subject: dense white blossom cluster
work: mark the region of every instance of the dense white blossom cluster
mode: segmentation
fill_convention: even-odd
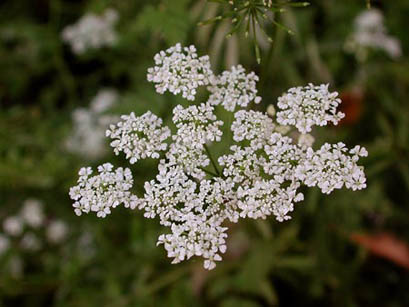
[[[170,130],[166,127],[162,127],[162,120],[149,111],[141,116],[137,117],[133,112],[129,115],[125,115],[121,116],[121,121],[115,125],[110,125],[110,129],[106,131],[106,136],[112,139],[111,145],[114,149],[115,154],[117,155],[122,151],[126,154],[126,158],[129,159],[131,164],[133,164],[139,160],[149,157],[155,158],[159,158],[159,151],[166,150],[167,146],[164,142],[170,135]]]
[[[233,112],[237,105],[241,107],[247,107],[249,103],[253,101],[258,104],[261,100],[261,97],[257,96],[257,91],[256,84],[258,80],[258,76],[253,72],[246,74],[244,69],[240,64],[236,67],[232,66],[231,71],[225,71],[219,76],[213,76],[211,79],[210,85],[208,89],[211,94],[208,102],[213,105],[221,104],[226,110]]]
[[[158,93],[162,94],[167,91],[167,90],[175,95],[181,93],[183,97],[189,100],[195,100],[196,90],[199,86],[201,86],[209,84],[209,80],[212,75],[209,58],[208,56],[198,57],[195,46],[183,47],[179,44],[178,44],[170,48],[155,55],[154,60],[156,66],[148,69],[147,80],[154,83]]]
[[[136,196],[132,195],[129,191],[133,184],[132,172],[128,169],[119,168],[113,171],[113,165],[109,163],[106,163],[97,167],[99,175],[91,176],[93,172],[91,168],[82,168],[79,173],[78,185],[71,188],[70,191],[70,196],[75,202],[73,206],[77,215],[81,215],[83,213],[96,212],[98,217],[105,217],[106,215],[111,213],[111,208],[114,208],[121,204],[128,208],[134,209],[136,207],[138,200]]]
[[[265,144],[265,140],[274,132],[276,126],[268,115],[260,112],[252,111],[240,110],[234,114],[235,120],[232,124],[231,129],[233,132],[233,141],[240,142],[244,140],[247,140],[251,142],[251,147],[256,148],[260,148]]]
[[[358,146],[350,150],[341,142],[336,144],[331,144],[325,143],[319,150],[315,151],[310,147],[306,150],[305,162],[298,166],[296,170],[296,175],[306,186],[318,186],[324,194],[330,194],[334,189],[340,189],[345,185],[346,189],[359,190],[366,187],[366,180],[363,168],[356,164],[360,157],[366,157],[368,153],[365,148]]]
[[[162,126],[162,121],[150,112],[138,117],[133,114],[122,117],[122,121],[110,128],[107,133],[116,154],[123,150],[132,163],[147,157],[159,158],[157,177],[144,183],[144,195],[139,198],[131,193],[132,179],[130,171],[121,169],[114,172],[111,163],[100,166],[98,175],[91,177],[91,168],[83,168],[80,172],[79,184],[70,190],[76,214],[93,211],[101,218],[110,213],[111,209],[122,203],[127,207],[142,209],[146,218],[157,218],[170,231],[160,235],[157,243],[163,246],[175,264],[197,256],[203,257],[205,269],[213,269],[226,250],[227,230],[226,221],[236,223],[242,218],[263,219],[273,215],[280,222],[290,219],[294,204],[303,200],[305,196],[298,190],[302,186],[318,186],[325,194],[342,187],[354,190],[365,188],[365,176],[362,167],[357,165],[359,158],[367,155],[366,149],[358,146],[351,150],[341,143],[333,145],[325,144],[318,150],[313,149],[314,138],[309,133],[313,125],[325,125],[329,122],[336,124],[343,114],[335,111],[340,102],[337,93],[328,92],[328,85],[299,87],[291,89],[277,101],[278,111],[270,107],[268,113],[244,109],[252,102],[256,103],[260,100],[257,95],[256,86],[257,77],[253,74],[246,75],[241,66],[216,76],[207,68],[201,68],[194,47],[186,48],[177,45],[155,56],[157,66],[148,70],[148,79],[156,84],[158,92],[162,93],[166,90],[192,100],[199,84],[206,86],[209,75],[211,79],[209,87],[210,97],[207,102],[186,107],[176,106],[173,111],[174,131]],[[218,119],[216,109],[222,107],[234,113],[234,120],[231,126],[233,144],[217,158],[212,155],[212,144],[221,140],[223,120]],[[294,125],[302,134],[296,133],[294,138],[285,135],[290,129]],[[169,147],[164,141],[170,137]],[[275,113],[279,124],[274,121]]]
[[[0,232],[0,257],[11,249],[18,249],[14,252],[35,252],[40,250],[44,244],[44,239],[46,239],[49,243],[56,244],[62,243],[68,234],[68,228],[64,221],[54,219],[46,218],[42,202],[36,199],[26,199],[20,211],[13,215],[7,216],[2,222],[3,233]]]
[[[278,108],[281,109],[277,114],[277,122],[283,125],[295,126],[302,134],[310,132],[313,125],[324,126],[331,122],[335,125],[345,116],[342,112],[337,112],[336,110],[341,101],[338,97],[338,92],[328,92],[328,84],[323,84],[316,86],[309,84],[308,86],[302,87],[295,87],[288,90],[285,94],[278,98]]]
[[[108,126],[117,120],[117,116],[108,114],[108,112],[116,103],[119,97],[118,93],[114,89],[104,88],[103,87],[91,101],[89,108],[78,108],[74,110],[72,114],[73,128],[72,132],[65,141],[65,146],[68,151],[86,158],[91,159],[101,158],[106,152],[106,146],[105,131]]]
[[[208,142],[216,141],[220,141],[222,134],[221,130],[218,128],[224,123],[221,121],[217,121],[217,118],[213,112],[214,108],[207,104],[202,104],[198,106],[192,106],[185,108],[179,105],[174,108],[173,113],[174,113],[173,120],[178,129],[177,134],[174,138],[174,140],[180,143],[189,144],[189,147],[201,147]]]
[[[347,39],[346,46],[347,51],[355,52],[358,58],[364,60],[367,55],[367,49],[369,48],[382,50],[388,54],[392,58],[397,58],[402,55],[401,44],[399,40],[392,36],[388,35],[387,30],[384,24],[384,17],[381,11],[377,9],[372,9],[370,10],[366,10],[357,16],[355,20],[354,31],[352,35]]]
[[[114,29],[114,27],[118,19],[118,13],[113,9],[108,9],[100,16],[91,13],[85,15],[75,24],[67,26],[62,33],[62,39],[71,46],[72,51],[77,54],[82,54],[91,49],[98,49],[105,46],[111,46],[117,41],[117,35]]]
[[[179,164],[187,174],[195,178],[200,179],[206,177],[203,168],[209,165],[210,161],[206,152],[206,143],[208,143],[221,140],[222,132],[219,128],[224,122],[218,121],[214,113],[214,108],[207,104],[201,104],[198,106],[192,106],[185,108],[179,105],[174,108],[173,113],[173,120],[177,128],[177,132],[172,137],[173,142],[166,156],[169,165]]]

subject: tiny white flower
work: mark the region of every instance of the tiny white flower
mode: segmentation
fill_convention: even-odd
[[[11,216],[7,218],[6,218],[3,223],[3,228],[6,234],[7,234],[11,236],[17,236],[21,235],[23,231],[24,223],[22,219],[20,217],[16,216]]]
[[[275,109],[274,105],[270,104],[267,108],[267,113],[270,117],[274,117],[276,113],[276,109]]]
[[[36,228],[37,228],[43,225],[44,219],[45,219],[43,211],[42,204],[39,200],[33,199],[29,199],[25,201],[22,209],[20,215],[24,222],[31,227]]]
[[[50,223],[47,227],[46,234],[47,237],[50,242],[55,244],[60,243],[65,240],[66,237],[68,233],[68,227],[66,223],[60,220],[55,220]]]

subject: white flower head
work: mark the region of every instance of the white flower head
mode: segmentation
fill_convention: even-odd
[[[20,235],[23,233],[24,225],[24,221],[18,216],[10,216],[5,219],[3,223],[3,228],[5,233],[11,236],[15,237]]]
[[[66,223],[60,220],[54,220],[50,222],[51,223],[47,226],[46,233],[47,238],[51,243],[55,244],[62,243],[65,239],[67,237],[68,231],[68,227]]]
[[[209,57],[207,56],[198,57],[195,46],[183,47],[179,44],[178,44],[170,48],[155,55],[154,59],[156,66],[148,69],[147,80],[154,83],[158,93],[162,94],[168,91],[176,95],[180,93],[188,100],[195,100],[196,90],[199,86],[201,86],[209,84],[209,79],[213,74],[210,67]]]
[[[165,141],[170,135],[170,130],[166,127],[162,127],[162,120],[149,111],[141,116],[137,117],[133,112],[129,115],[125,115],[121,116],[122,121],[121,121],[115,125],[111,125],[109,130],[106,131],[106,136],[112,139],[111,145],[114,149],[114,152],[117,156],[122,150],[125,154],[127,159],[129,159],[131,164],[133,164],[139,160],[149,157],[154,158],[159,158],[159,152],[167,149]]]
[[[33,199],[27,199],[24,203],[23,207],[21,211],[20,215],[24,222],[29,226],[33,228],[38,228],[43,225],[45,217],[43,211],[43,204],[39,200]]]
[[[221,140],[222,132],[219,127],[223,125],[222,121],[218,120],[214,112],[214,108],[208,104],[203,103],[198,106],[195,105],[185,108],[179,105],[174,108],[173,113],[173,120],[178,130],[176,136],[174,136],[174,140],[184,144],[191,148],[201,148],[205,143]]]
[[[172,232],[171,234],[163,234],[158,237],[158,245],[163,244],[165,249],[168,253],[168,257],[173,258],[172,263],[178,263],[182,261],[187,260],[194,256],[200,256],[204,258],[204,268],[209,270],[214,269],[216,265],[215,262],[222,260],[220,253],[224,253],[226,250],[226,227],[222,227],[216,222],[207,220],[199,215],[187,214],[187,221],[181,225],[173,224],[171,228]]]
[[[208,156],[205,152],[204,147],[191,147],[181,142],[176,142],[171,144],[169,150],[166,155],[168,162],[169,166],[177,165],[181,166],[186,174],[198,179],[203,179],[206,175],[202,169],[209,165],[210,161]]]
[[[64,42],[70,44],[72,51],[77,54],[82,54],[91,49],[98,49],[102,47],[114,45],[117,40],[117,35],[114,28],[118,18],[118,13],[112,9],[107,9],[104,14],[99,16],[91,13],[85,15],[75,24],[67,26],[62,33],[62,38]]]
[[[254,101],[255,103],[259,103],[261,101],[261,97],[257,96],[257,90],[256,85],[259,77],[253,72],[246,74],[245,69],[240,65],[231,67],[231,71],[225,71],[219,76],[213,76],[211,79],[210,85],[208,89],[211,94],[208,101],[212,105],[217,105],[221,104],[226,110],[233,112],[237,105],[244,108],[248,106],[250,102]]]
[[[384,17],[381,11],[377,9],[371,9],[364,11],[356,17],[354,24],[354,31],[348,38],[345,45],[347,51],[351,52],[355,52],[358,58],[363,60],[366,58],[368,49],[375,49],[382,50],[387,53],[390,57],[395,59],[400,57],[402,54],[401,44],[399,40],[392,36],[388,35],[387,30],[384,24]]]
[[[275,180],[266,181],[266,180],[255,181],[254,186],[248,187],[239,187],[238,194],[239,198],[238,207],[242,210],[240,214],[241,217],[247,217],[255,219],[261,218],[263,219],[272,214],[276,217],[277,221],[283,222],[282,221],[290,219],[289,213],[293,211],[294,203],[303,200],[303,193],[297,193],[297,188],[299,187],[299,183],[292,183],[289,187],[284,188]]]
[[[159,93],[169,91],[191,100],[195,97],[197,87],[209,85],[210,96],[207,102],[184,107],[177,105],[173,110],[174,131],[172,135],[170,129],[162,126],[162,120],[149,112],[139,117],[132,113],[116,125],[112,125],[106,133],[116,154],[123,151],[132,164],[145,157],[159,158],[159,151],[165,151],[158,164],[158,172],[154,179],[145,182],[143,198],[138,198],[130,193],[132,178],[129,170],[120,169],[113,171],[110,163],[98,167],[99,175],[92,176],[91,168],[80,169],[78,184],[69,191],[77,214],[93,211],[99,216],[104,216],[120,203],[143,210],[145,218],[158,218],[160,224],[168,229],[158,237],[157,245],[162,245],[174,264],[196,257],[202,257],[204,268],[209,270],[214,269],[226,250],[227,229],[226,222],[235,223],[244,218],[263,219],[273,215],[279,223],[290,219],[296,203],[304,200],[304,195],[298,191],[302,185],[319,187],[325,194],[343,186],[353,190],[365,188],[366,182],[362,167],[357,165],[359,158],[367,155],[365,148],[357,146],[349,151],[342,143],[332,145],[326,144],[316,151],[312,147],[315,138],[308,134],[313,125],[325,125],[329,122],[336,124],[344,116],[335,110],[340,102],[336,92],[330,93],[326,85],[293,88],[279,98],[277,116],[278,126],[273,120],[276,111],[269,108],[268,113],[239,109],[247,108],[252,101],[259,103],[256,87],[257,77],[254,73],[246,74],[243,67],[237,66],[217,77],[212,75],[207,57],[198,57],[194,47],[184,48],[179,44],[154,56],[156,66],[148,70],[148,80],[154,82]],[[213,143],[221,141],[223,134],[221,129],[223,122],[218,119],[218,109],[223,108],[234,113],[234,120],[230,127],[232,134],[231,146],[222,151]],[[291,126],[295,126],[302,133],[297,140],[284,135],[291,131]],[[223,153],[213,157],[214,152]]]
[[[79,172],[78,184],[70,189],[70,198],[75,201],[73,205],[76,214],[80,215],[83,213],[96,212],[98,217],[104,217],[111,212],[111,208],[114,208],[121,204],[128,208],[134,209],[138,205],[139,199],[129,191],[133,184],[133,180],[131,172],[128,168],[124,169],[120,168],[113,170],[113,164],[106,163],[98,167],[98,175],[91,176],[92,172],[91,168],[82,168]]]
[[[342,112],[337,112],[336,110],[341,101],[338,97],[338,92],[328,92],[328,84],[323,84],[316,86],[309,84],[308,86],[302,87],[295,87],[290,89],[278,99],[278,108],[281,109],[277,113],[277,122],[283,125],[288,125],[295,126],[299,131],[301,133],[305,134],[311,131],[311,127],[315,125],[324,126],[331,122],[335,125],[345,116]]]
[[[233,132],[233,141],[240,142],[246,140],[251,141],[251,146],[254,147],[261,148],[266,142],[270,135],[274,132],[275,126],[271,118],[270,118],[265,114],[260,112],[249,110],[251,111],[241,110],[234,114],[235,120],[230,127]]]
[[[356,190],[360,190],[366,187],[366,178],[364,172],[363,167],[357,165],[358,158],[367,156],[367,152],[365,148],[358,146],[350,150],[342,142],[335,144],[331,144],[325,143],[318,151],[313,151],[312,148],[308,148],[304,161],[297,166],[295,173],[297,178],[301,180],[306,185],[310,187],[317,186],[321,189],[322,193],[329,194],[335,189],[339,189],[344,186],[349,189]]]

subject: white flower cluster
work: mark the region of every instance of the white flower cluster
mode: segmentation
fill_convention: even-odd
[[[126,154],[126,158],[129,159],[131,164],[133,164],[139,160],[149,157],[155,158],[159,158],[159,151],[166,150],[167,146],[164,142],[170,135],[170,130],[166,127],[161,127],[162,123],[162,120],[149,111],[137,118],[133,112],[129,115],[125,115],[121,116],[122,121],[121,121],[115,125],[110,125],[110,129],[106,131],[106,136],[112,139],[111,145],[114,149],[115,154],[117,155],[122,151]]]
[[[328,84],[323,84],[316,86],[309,84],[308,86],[302,87],[295,87],[288,90],[285,94],[278,98],[278,106],[281,110],[277,114],[277,122],[283,125],[295,126],[302,134],[310,132],[313,125],[324,126],[331,122],[335,125],[346,115],[341,112],[336,113],[336,109],[341,102],[337,92],[328,92]]]
[[[90,105],[90,111],[91,111],[95,114],[101,114],[107,111],[113,107],[119,98],[119,94],[118,93],[115,89],[109,88],[103,88],[98,91],[98,92],[95,97],[91,100]]]
[[[50,243],[57,244],[61,243],[66,237],[68,233],[68,228],[64,222],[59,220],[46,219],[42,202],[36,199],[27,199],[23,204],[23,206],[17,214],[6,217],[2,223],[3,233],[0,233],[0,256],[6,253],[12,246],[17,247],[23,251],[35,252],[41,249],[43,242],[41,235],[41,231],[46,232],[43,234]],[[58,230],[54,225],[58,224]]]
[[[149,68],[147,77],[148,81],[155,83],[155,86],[158,93],[162,94],[168,90],[175,95],[181,93],[183,97],[189,100],[195,100],[196,90],[199,86],[207,85],[212,74],[209,57],[207,56],[198,57],[195,46],[185,47],[183,49],[180,43],[170,48],[155,55],[154,60],[156,66]]]
[[[114,27],[118,19],[118,13],[113,9],[108,9],[100,16],[91,13],[84,16],[75,24],[67,26],[62,33],[62,37],[63,41],[71,45],[72,51],[77,54],[82,54],[91,49],[98,49],[105,46],[112,46],[117,40],[117,35],[114,29]]]
[[[384,17],[381,11],[377,9],[372,9],[370,10],[366,10],[356,17],[355,22],[354,33],[347,39],[346,46],[347,51],[355,52],[359,59],[364,60],[367,55],[367,49],[370,48],[382,50],[386,52],[391,58],[399,58],[402,54],[400,41],[396,38],[387,34],[386,28],[384,24]]]
[[[360,157],[366,157],[368,153],[365,148],[358,146],[350,150],[341,142],[336,144],[331,144],[325,143],[318,151],[314,151],[310,146],[306,151],[305,162],[298,166],[296,172],[297,177],[306,185],[310,187],[317,186],[321,189],[322,193],[329,194],[335,189],[340,189],[345,185],[346,189],[359,190],[366,187],[366,180],[363,168],[356,164]]]
[[[187,174],[198,179],[205,177],[205,173],[202,169],[207,166],[210,162],[206,152],[206,143],[221,140],[222,132],[219,128],[224,123],[221,121],[217,121],[217,118],[213,112],[214,108],[207,104],[202,104],[198,106],[192,106],[185,108],[179,105],[174,108],[173,113],[173,120],[177,128],[176,134],[172,136],[173,142],[166,156],[170,165],[178,164],[182,166]]]
[[[132,172],[128,169],[119,168],[113,171],[113,164],[106,163],[97,167],[99,175],[91,176],[93,172],[90,167],[80,169],[79,174],[78,185],[71,188],[69,193],[71,198],[75,201],[73,205],[75,212],[78,216],[83,213],[96,212],[98,217],[104,217],[111,212],[111,208],[114,208],[121,204],[128,208],[134,209],[137,205],[138,201],[137,197],[133,195],[129,191],[133,184]]]
[[[65,141],[65,146],[68,151],[90,159],[95,159],[103,156],[106,152],[106,146],[105,131],[108,126],[117,120],[117,117],[106,113],[114,105],[118,99],[118,94],[114,89],[105,88],[100,90],[92,100],[88,109],[84,108],[78,108],[72,113],[73,127],[73,131]]]
[[[258,104],[261,100],[261,97],[257,96],[257,91],[256,84],[258,80],[258,76],[253,72],[246,75],[245,70],[240,64],[236,67],[232,66],[231,71],[225,71],[219,76],[213,76],[211,79],[210,85],[208,89],[211,94],[209,98],[209,103],[213,105],[221,104],[227,111],[233,112],[237,105],[241,107],[247,107],[249,103],[253,101]]]
[[[265,142],[268,138],[274,131],[276,126],[268,115],[260,112],[252,111],[240,110],[234,114],[235,120],[232,124],[231,129],[233,132],[233,141],[240,142],[246,140],[250,141],[251,147],[256,148],[260,148],[267,142]]]
[[[123,202],[127,207],[143,209],[145,218],[159,218],[160,224],[169,228],[169,233],[160,234],[157,243],[163,245],[169,256],[176,263],[198,256],[203,257],[205,269],[213,269],[226,250],[227,229],[226,221],[237,223],[241,218],[264,219],[272,215],[279,221],[289,220],[295,204],[303,200],[305,196],[298,191],[302,185],[319,187],[324,194],[341,187],[357,190],[365,187],[363,168],[357,165],[359,157],[367,156],[366,150],[359,146],[349,151],[342,142],[334,145],[326,144],[316,151],[312,147],[315,139],[308,133],[313,125],[325,125],[329,122],[336,124],[344,115],[335,111],[340,101],[335,93],[330,93],[327,85],[293,88],[278,100],[277,120],[279,124],[296,126],[302,133],[296,141],[284,135],[291,127],[278,125],[272,119],[276,112],[270,106],[268,114],[245,109],[251,101],[257,103],[256,84],[257,77],[253,74],[247,76],[240,66],[215,78],[220,86],[209,85],[210,98],[207,102],[187,107],[176,106],[173,111],[173,121],[176,128],[172,135],[169,129],[162,126],[161,120],[149,112],[139,118],[133,114],[123,117],[123,121],[106,132],[113,140],[114,152],[124,151],[132,163],[143,158],[160,158],[159,151],[166,151],[159,160],[157,177],[144,183],[144,197],[138,198],[131,194],[132,178],[129,170],[113,172],[110,163],[99,168],[100,174],[91,178],[91,168],[85,168],[80,171],[79,185],[71,189],[70,194],[75,201],[74,205],[76,213],[95,211],[99,217],[110,213],[110,209]],[[198,78],[198,62],[181,53],[182,47],[178,45],[156,56],[156,62],[164,65],[149,70],[148,79],[155,83],[159,92],[169,90],[174,93],[180,93],[189,100],[193,99],[199,80],[207,79],[202,76]],[[221,106],[234,113],[234,120],[231,126],[234,144],[218,158],[212,156],[212,143],[221,141],[223,122],[217,118],[216,108]],[[164,142],[171,134],[171,142],[168,147]],[[192,72],[191,78],[187,77],[186,72]],[[194,48],[183,49],[187,53]]]

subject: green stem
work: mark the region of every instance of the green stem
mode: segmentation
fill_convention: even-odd
[[[217,174],[217,176],[220,176],[220,173],[218,169],[217,165],[210,152],[206,144],[204,144],[204,147],[207,154]]]
[[[200,167],[198,167],[206,173],[214,177],[218,177],[218,174],[215,173],[205,169],[206,168]]]

